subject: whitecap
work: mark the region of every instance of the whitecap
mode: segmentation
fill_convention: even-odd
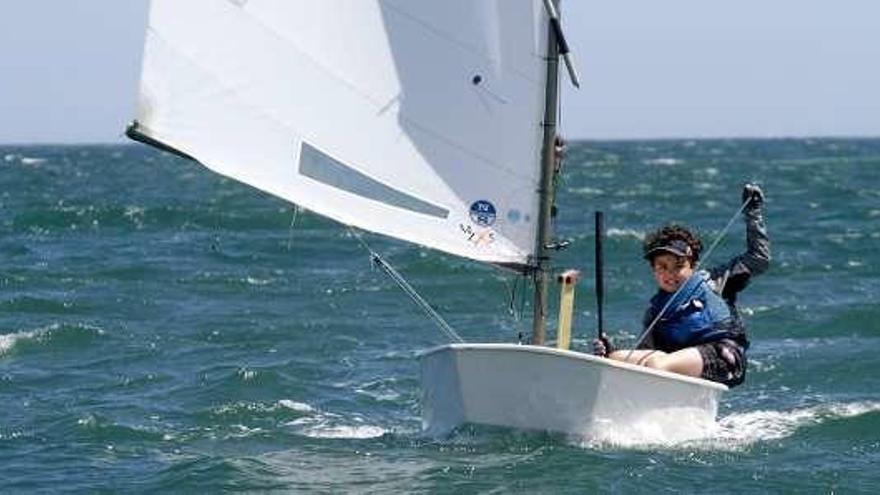
[[[599,422],[589,435],[574,439],[579,446],[590,448],[645,448],[692,449],[714,451],[739,451],[760,442],[780,440],[792,436],[801,428],[820,425],[827,422],[855,417],[870,413],[880,412],[880,402],[867,401],[863,402],[824,404],[792,410],[761,410],[730,414],[713,423],[694,422],[679,412],[674,412],[675,422],[669,423],[669,411],[646,416],[644,421],[618,428],[606,427]]]
[[[44,338],[49,331],[58,328],[57,324],[51,326],[29,331],[25,331],[9,334],[0,335],[0,356],[7,353],[22,341],[35,341]]]
[[[249,276],[245,278],[245,282],[249,285],[256,286],[262,286],[271,284],[274,281],[271,279],[261,279]]]
[[[355,388],[355,393],[364,395],[378,401],[394,401],[400,398],[401,394],[391,386],[398,380],[391,378],[389,379],[384,379],[368,381]]]
[[[610,238],[634,238],[640,240],[644,239],[645,233],[638,230],[626,228],[625,229],[615,228],[609,228],[605,234]]]
[[[331,426],[324,425],[307,429],[302,434],[311,438],[340,439],[364,439],[381,437],[387,432],[384,428],[370,425],[339,425]]]
[[[32,157],[21,157],[20,162],[24,165],[37,165],[42,164],[47,162],[48,160],[44,158]]]
[[[278,401],[278,405],[281,407],[293,410],[299,412],[312,412],[315,410],[311,405],[287,399],[283,399]]]
[[[761,410],[742,413],[735,413],[720,419],[715,439],[738,445],[749,445],[760,441],[777,440],[789,437],[802,427],[817,425],[830,421],[855,417],[872,412],[880,412],[880,402],[867,401],[862,402],[825,404],[804,408],[786,411]]]
[[[578,188],[569,188],[566,192],[570,194],[579,195],[594,196],[598,196],[604,194],[604,191],[601,189],[589,187],[580,187]]]
[[[340,439],[363,439],[380,437],[387,433],[386,429],[378,426],[367,424],[363,418],[356,415],[350,418],[345,418],[338,414],[317,411],[306,405],[311,415],[304,416],[285,423],[288,426],[295,427],[301,435],[311,438]],[[291,405],[300,404],[291,401]]]
[[[660,157],[662,158],[647,159],[643,160],[643,164],[647,165],[651,165],[672,166],[682,164],[683,160],[675,158],[667,157]]]

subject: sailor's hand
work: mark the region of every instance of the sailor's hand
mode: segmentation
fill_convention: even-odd
[[[760,187],[756,184],[747,183],[744,187],[742,193],[742,201],[745,205],[744,211],[749,215],[755,215],[760,213],[764,203],[764,194]]]
[[[744,203],[748,202],[746,210],[763,207],[764,197],[763,192],[758,184],[746,183],[742,192],[742,202]]]
[[[555,165],[558,170],[564,157],[566,152],[566,144],[563,138],[557,135],[554,142],[554,153]]]
[[[603,333],[599,338],[593,340],[593,354],[599,356],[606,357],[613,351],[611,343],[607,335]]]

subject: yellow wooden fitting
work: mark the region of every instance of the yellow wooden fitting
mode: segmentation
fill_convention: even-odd
[[[571,340],[571,327],[574,304],[575,286],[580,276],[580,272],[576,270],[567,270],[558,276],[558,281],[561,285],[557,338],[557,348],[565,350],[569,349]]]

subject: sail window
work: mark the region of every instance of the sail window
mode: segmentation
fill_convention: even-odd
[[[324,184],[368,199],[413,212],[445,219],[450,214],[447,209],[437,206],[388,186],[352,168],[324,153],[303,141],[300,154],[299,172],[304,176]]]

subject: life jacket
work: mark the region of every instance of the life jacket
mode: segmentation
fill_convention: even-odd
[[[676,293],[659,292],[651,300],[651,306],[646,324],[650,324],[662,310],[662,315],[652,331],[656,347],[667,352],[671,352],[699,344],[727,339],[738,341],[744,338],[744,331],[739,319],[735,317],[727,303],[722,297],[713,291],[709,284],[710,277],[707,271],[698,271],[693,274]]]

